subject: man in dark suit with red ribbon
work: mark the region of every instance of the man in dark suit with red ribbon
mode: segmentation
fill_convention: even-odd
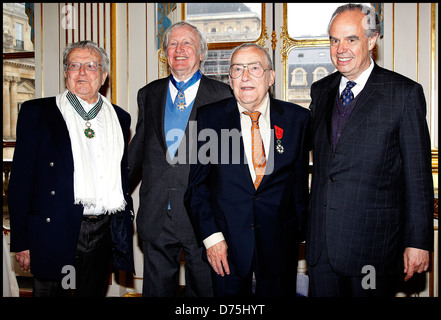
[[[198,162],[192,165],[185,202],[199,242],[203,243],[206,249],[206,259],[211,264],[215,296],[251,296],[253,273],[256,280],[255,296],[292,296],[296,294],[297,255],[299,242],[302,238],[308,194],[308,150],[307,139],[309,111],[297,105],[272,98],[267,91],[274,82],[275,74],[269,54],[265,49],[255,44],[245,44],[235,49],[231,57],[230,72],[230,84],[233,89],[234,97],[199,108],[197,117],[198,135]],[[205,142],[207,136],[211,137]]]
[[[421,85],[397,73],[379,67],[370,57],[381,28],[373,8],[350,4],[338,8],[332,17],[329,28],[331,58],[338,71],[313,84],[311,88],[311,104],[313,135],[313,168],[310,208],[306,244],[306,256],[312,296],[393,296],[398,275],[405,273],[405,281],[429,268],[429,252],[433,244],[433,191],[430,138],[426,121],[426,103]],[[370,277],[369,286],[362,280],[366,276]]]

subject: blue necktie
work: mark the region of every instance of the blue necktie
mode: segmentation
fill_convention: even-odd
[[[355,82],[349,81],[348,81],[344,90],[342,91],[341,98],[344,107],[346,107],[354,98],[354,96],[351,90],[356,84]]]
[[[198,70],[190,79],[190,80],[185,83],[186,82],[176,82],[176,81],[172,75],[170,75],[170,80],[176,88],[178,91],[174,103],[175,108],[181,112],[185,110],[187,108],[184,91],[191,86],[197,82],[202,76],[201,72]]]

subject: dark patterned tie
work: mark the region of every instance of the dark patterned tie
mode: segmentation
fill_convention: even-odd
[[[355,82],[349,81],[348,81],[344,90],[342,91],[341,98],[344,107],[346,107],[354,98],[354,96],[351,90],[356,84]]]

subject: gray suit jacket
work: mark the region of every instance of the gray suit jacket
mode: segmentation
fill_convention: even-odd
[[[142,179],[139,196],[140,204],[136,219],[138,233],[143,240],[153,241],[158,237],[164,223],[169,202],[177,225],[176,236],[182,241],[196,241],[194,233],[187,213],[184,206],[183,197],[187,187],[190,165],[188,156],[191,145],[189,141],[189,125],[187,129],[174,159],[184,159],[180,163],[172,164],[168,161],[168,155],[164,129],[164,118],[166,101],[168,92],[169,78],[167,77],[152,82],[138,91],[138,102],[139,112],[136,132],[129,146],[129,165],[130,169],[129,178],[131,190],[136,186],[140,178]],[[203,75],[197,93],[189,121],[195,120],[197,109],[201,106],[233,96],[230,87],[224,83],[210,79]],[[185,151],[185,158],[181,155]]]
[[[325,242],[328,250],[330,262],[336,272],[352,276],[360,275],[364,265],[373,265],[378,275],[403,271],[401,264],[404,247],[412,247],[431,250],[433,241],[433,187],[431,167],[431,151],[430,138],[426,122],[426,103],[421,85],[403,76],[375,65],[373,70],[364,88],[361,92],[348,122],[336,147],[332,149],[332,111],[334,107],[341,75],[337,72],[313,84],[311,88],[311,105],[313,132],[313,169],[309,220],[306,244],[307,248],[306,257],[309,264],[315,265]]]

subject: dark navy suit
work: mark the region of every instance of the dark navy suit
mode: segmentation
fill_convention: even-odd
[[[197,237],[200,242],[214,233],[222,232],[228,246],[228,263],[240,277],[247,277],[256,265],[262,277],[286,279],[286,285],[293,284],[291,288],[295,293],[295,284],[298,246],[305,218],[308,195],[308,149],[306,136],[308,129],[309,111],[297,105],[270,98],[270,114],[271,130],[276,126],[283,129],[283,136],[281,142],[284,148],[283,154],[276,151],[276,136],[271,139],[270,150],[265,150],[268,156],[267,173],[256,191],[244,155],[243,140],[231,139],[227,148],[222,134],[241,131],[239,110],[235,98],[231,98],[199,108],[197,118],[198,134],[205,129],[210,129],[218,138],[216,143],[217,155],[207,164],[202,164],[206,160],[202,157],[205,141],[198,141],[198,162],[191,166],[188,188],[185,197],[186,206],[191,218]],[[211,148],[209,156],[216,152]]]
[[[311,88],[311,106],[313,133],[313,168],[310,211],[306,244],[306,258],[309,266],[315,266],[326,247],[329,258],[329,262],[335,272],[345,276],[362,276],[362,267],[369,265],[374,267],[378,276],[389,275],[403,272],[403,248],[410,247],[428,250],[432,249],[433,227],[433,192],[430,138],[426,122],[426,105],[421,85],[405,77],[375,65],[363,90],[359,93],[358,100],[335,148],[332,144],[332,115],[338,91],[341,75],[337,72],[313,84]]]
[[[74,187],[73,178],[74,166],[69,133],[64,119],[56,104],[55,97],[25,101],[20,111],[17,126],[17,137],[8,192],[8,199],[11,223],[11,251],[16,252],[30,250],[32,275],[41,279],[59,280],[63,278],[62,268],[66,265],[74,265],[75,256],[83,213],[83,205],[74,205]],[[129,138],[130,115],[122,109],[114,105],[123,133],[126,145],[121,163],[122,185],[127,204],[125,211],[112,215],[111,230],[113,245],[113,256],[115,268],[134,272],[132,242],[133,229],[132,214],[133,205],[128,189],[127,143]]]

